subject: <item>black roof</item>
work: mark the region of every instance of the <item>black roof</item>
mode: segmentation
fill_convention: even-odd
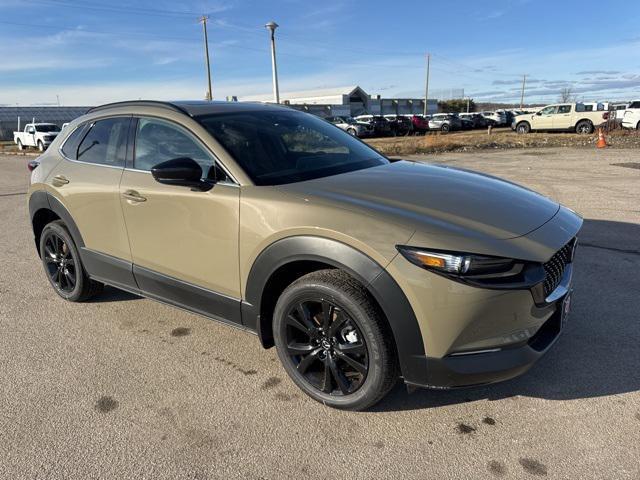
[[[169,102],[163,101],[141,100],[110,103],[92,108],[86,113],[121,107],[152,106],[164,108],[180,112],[193,117],[218,113],[245,111],[268,110],[283,109],[284,107],[278,105],[270,104],[247,102],[206,101],[173,101]]]

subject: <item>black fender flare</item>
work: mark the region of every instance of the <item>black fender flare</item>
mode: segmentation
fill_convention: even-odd
[[[61,202],[49,193],[43,190],[39,190],[32,193],[29,199],[29,210],[32,228],[35,215],[39,211],[45,209],[53,212],[64,222],[72,237],[76,245],[79,249],[85,246],[82,236],[76,224],[71,215]],[[37,248],[39,253],[38,238],[35,238]]]
[[[272,274],[286,264],[301,260],[322,262],[337,268],[343,269],[363,284],[376,300],[387,318],[395,339],[401,370],[406,382],[423,378],[425,350],[421,332],[414,311],[401,288],[382,266],[365,254],[350,246],[335,240],[322,237],[308,236],[296,236],[279,240],[266,247],[255,260],[248,276],[245,299],[242,306],[242,317],[245,327],[257,331],[262,341],[263,328],[260,317],[262,293]]]

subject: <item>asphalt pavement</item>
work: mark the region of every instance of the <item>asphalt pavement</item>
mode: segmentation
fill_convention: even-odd
[[[639,150],[543,149],[472,152],[432,156],[425,159],[482,171],[518,182],[560,201],[586,217],[576,257],[573,309],[566,329],[554,348],[523,377],[497,385],[454,391],[408,390],[401,384],[372,411],[355,413],[331,410],[305,397],[285,375],[274,350],[262,350],[256,337],[208,319],[110,288],[93,301],[73,305],[60,299],[48,285],[34,247],[26,203],[28,157],[0,155],[0,479],[94,479],[333,478],[472,479],[479,478],[640,479],[640,154]]]

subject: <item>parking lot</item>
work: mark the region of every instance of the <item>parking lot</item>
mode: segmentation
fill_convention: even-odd
[[[0,278],[0,478],[151,478],[155,479],[260,478],[539,478],[640,479],[640,158],[638,149],[551,148],[456,153],[413,158],[478,170],[512,180],[554,198],[585,216],[576,257],[573,308],[566,330],[554,348],[523,377],[494,386],[453,391],[409,391],[401,384],[371,412],[355,413],[331,410],[305,397],[285,375],[274,350],[263,351],[255,337],[205,318],[109,288],[99,298],[84,304],[64,303],[48,285],[34,247],[26,204],[28,157],[0,155],[0,262],[5,272]]]

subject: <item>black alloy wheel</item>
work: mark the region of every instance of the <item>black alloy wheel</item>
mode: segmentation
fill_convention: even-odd
[[[286,288],[278,298],[273,315],[273,333],[278,355],[286,372],[299,388],[316,401],[335,408],[354,410],[362,410],[370,407],[382,399],[399,379],[399,369],[395,343],[389,325],[373,298],[364,286],[344,271],[336,269],[314,271],[301,277]]]
[[[71,250],[65,241],[57,232],[50,230],[43,236],[44,252],[43,260],[50,280],[56,289],[65,294],[71,294],[76,287],[77,279],[77,272],[76,261],[72,255]]]
[[[368,370],[368,350],[361,331],[346,311],[329,300],[320,298],[310,298],[300,302],[292,307],[286,316],[286,329],[287,353],[298,372],[314,387],[327,394],[336,395],[347,395],[355,392],[365,381]]]
[[[71,235],[62,221],[56,220],[46,225],[40,235],[39,244],[41,260],[47,277],[57,294],[66,300],[75,302],[86,300],[101,292],[104,286],[103,284],[90,278],[84,270],[78,250]]]

